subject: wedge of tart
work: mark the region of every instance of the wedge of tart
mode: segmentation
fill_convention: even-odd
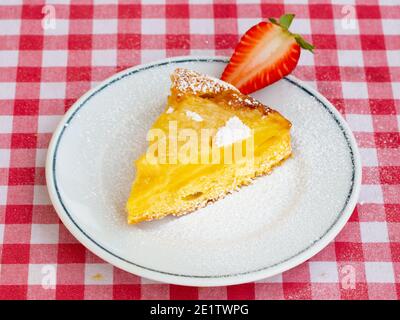
[[[147,136],[149,144],[146,152],[136,162],[136,175],[126,207],[128,223],[133,224],[143,221],[163,218],[168,215],[180,216],[193,211],[221,198],[242,186],[249,184],[255,177],[267,174],[291,155],[290,133],[291,123],[276,111],[241,93],[233,86],[220,80],[185,69],[176,69],[171,76],[172,83],[170,95],[164,111],[154,123]]]

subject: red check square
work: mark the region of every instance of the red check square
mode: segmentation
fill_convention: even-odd
[[[57,285],[56,288],[56,299],[63,300],[82,300],[84,297],[84,285]]]
[[[390,82],[390,75],[389,68],[387,67],[365,67],[366,77],[367,81],[372,82]]]
[[[230,286],[227,287],[227,297],[228,299],[237,300],[251,300],[255,298],[255,285],[252,283],[245,283],[247,284],[242,284],[238,285]]]
[[[92,48],[92,36],[90,35],[80,35],[74,34],[76,35],[70,35],[68,39],[68,49],[71,50],[87,50]]]
[[[400,133],[398,132],[391,132],[387,133],[383,132],[378,132],[376,133],[375,134],[375,141],[377,148],[398,148],[400,144]]]
[[[41,78],[41,68],[37,67],[19,67],[17,70],[17,81],[22,82],[39,82]]]
[[[166,49],[189,49],[190,47],[190,35],[182,34],[180,35],[167,35],[166,38]]]
[[[119,4],[118,7],[118,18],[121,19],[127,19],[140,18],[141,16],[141,5],[135,4]]]
[[[174,285],[170,285],[170,299],[173,300],[189,300],[198,299],[198,292],[196,288],[195,287],[191,287]]]
[[[28,19],[41,20],[43,17],[44,16],[42,12],[43,8],[43,5],[26,4],[22,6],[21,18],[24,19]]]
[[[285,11],[284,9],[284,5],[282,4],[274,3],[268,4],[270,3],[262,3],[261,6],[261,13],[263,17],[268,18],[278,18],[282,15],[283,15]]]
[[[226,34],[222,35],[216,35],[215,38],[215,45],[216,49],[234,49],[237,43],[238,39],[239,38],[235,35]]]
[[[186,18],[186,20],[189,16],[189,6],[185,4],[167,4],[166,7],[166,17],[169,18],[175,19],[176,18]]]
[[[36,146],[37,138],[36,134],[30,133],[14,133],[16,134],[12,134],[11,141],[11,147],[14,148],[35,148]]]
[[[359,19],[379,19],[381,16],[379,6],[375,5],[356,5],[356,11],[358,20]]]
[[[3,244],[2,257],[1,263],[4,264],[28,264],[29,262],[29,257],[30,245],[28,244]]]
[[[39,100],[35,99],[16,99],[14,102],[14,115],[18,116],[19,115],[37,115],[39,110]]]
[[[385,40],[383,36],[381,35],[360,35],[362,49],[365,50],[384,50],[385,48]]]
[[[26,299],[27,293],[27,285],[0,285],[0,299],[3,300],[22,300]]]
[[[326,81],[340,81],[340,71],[339,67],[331,66],[317,66],[315,69],[316,74],[316,78],[317,80]]]
[[[32,185],[34,184],[35,176],[35,168],[10,168],[9,173],[9,185]]]
[[[316,35],[312,35],[312,42],[315,47],[321,49],[335,49],[337,48],[336,39],[334,35],[328,35],[318,34],[314,34]]]
[[[32,222],[32,216],[33,206],[31,205],[14,205],[10,204],[6,206],[5,217],[5,223],[8,224],[28,224]]]
[[[310,18],[319,19],[331,19],[333,18],[333,14],[332,7],[330,4],[310,4],[309,7],[310,14]]]
[[[89,19],[93,17],[93,5],[71,5],[70,8],[70,19]]]
[[[140,49],[141,45],[141,35],[139,34],[119,34],[118,37],[118,49]]]
[[[20,36],[19,45],[19,49],[22,50],[43,50],[43,36],[35,35],[22,35]]]
[[[58,253],[58,263],[85,263],[85,251],[86,251],[84,246],[80,244],[59,244]]]
[[[392,115],[396,114],[396,107],[394,101],[389,99],[369,99],[369,103],[370,109],[372,114],[377,115],[381,115],[392,114]]]
[[[114,285],[113,288],[113,299],[118,300],[128,300],[139,299],[140,297],[140,285],[124,285],[118,284],[120,285]]]
[[[335,246],[337,259],[339,261],[363,261],[363,252],[362,245],[361,243],[343,242],[335,242]]]
[[[311,299],[312,295],[311,288],[311,284],[309,283],[293,283],[287,282],[289,283],[283,283],[283,290],[285,299],[290,300],[307,300]]]
[[[236,5],[232,4],[214,4],[214,14],[215,18],[236,18],[237,16],[237,12]]]
[[[67,72],[67,81],[90,81],[91,77],[91,68],[89,67],[68,67]]]

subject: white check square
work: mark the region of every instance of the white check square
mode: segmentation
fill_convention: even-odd
[[[383,19],[381,20],[384,34],[389,35],[396,35],[398,36],[400,32],[400,20],[398,19]]]
[[[152,34],[152,35],[156,34],[160,34],[162,35],[166,33],[166,20],[164,19],[143,19],[141,22],[141,28],[142,34]]]
[[[395,67],[399,67],[400,65],[400,50],[386,50],[387,59],[388,63],[388,66]]]
[[[307,53],[305,49],[300,55],[300,58],[298,64],[304,66],[314,66],[315,64],[314,60],[314,56],[312,53],[308,52]]]
[[[307,35],[311,34],[311,28],[310,19],[302,19],[298,18],[300,19],[294,19],[292,23],[291,28],[292,30],[296,30],[296,33],[303,35]]]
[[[5,205],[7,201],[7,186],[1,186],[0,184],[0,205]]]
[[[335,34],[342,35],[357,35],[361,32],[359,32],[359,27],[358,22],[355,16],[355,14],[353,18],[351,14],[352,13],[347,13],[347,15],[343,15],[343,18],[339,19],[334,19],[334,24]]]
[[[13,122],[13,118],[12,116],[4,115],[0,115],[0,133],[10,133],[12,132]]]
[[[118,30],[118,20],[116,19],[94,19],[93,22],[93,33],[96,34],[117,34]]]
[[[343,5],[354,4],[355,2],[355,0],[331,0],[331,3],[334,4],[345,4]]]
[[[2,0],[1,3],[3,5],[14,5],[12,6],[23,4],[23,0]]]
[[[379,4],[382,5],[396,5],[398,4],[398,0],[378,0]]]
[[[310,270],[310,274],[311,282],[316,283],[337,283],[338,281],[338,270],[336,262],[310,262],[309,264]]]
[[[346,114],[346,119],[352,131],[357,132],[373,132],[373,126],[372,119],[371,115],[349,114],[347,116]]]
[[[21,20],[19,19],[0,19],[0,34],[3,35],[19,35],[20,33],[20,26]]]
[[[386,222],[360,222],[361,238],[363,243],[384,243],[389,241],[388,235],[388,231]]]
[[[96,285],[109,285],[113,284],[113,266],[107,263],[97,264],[96,264],[89,263],[85,265],[85,284]]]
[[[43,51],[42,60],[42,66],[45,67],[63,67],[67,66],[68,52],[65,50],[45,50]]]
[[[143,277],[141,277],[140,282],[143,285],[149,285],[156,284],[160,284],[161,282],[154,280]]]
[[[66,83],[64,82],[41,82],[40,87],[40,97],[43,99],[64,99],[66,94]]]
[[[0,149],[0,168],[8,168],[10,164],[10,149]],[[1,116],[0,118],[1,120]]]
[[[32,224],[31,231],[31,243],[34,244],[57,244],[59,239],[59,224]]]
[[[238,27],[238,33],[240,34],[244,34],[248,29],[257,24],[261,21],[260,19],[256,18],[239,18],[237,19]]]
[[[383,197],[382,190],[380,185],[362,185],[361,188],[360,192],[359,201],[361,203],[374,203],[383,204]]]
[[[0,244],[4,243],[3,242],[4,234],[4,224],[0,224]]]
[[[393,264],[390,262],[365,262],[365,268],[367,281],[371,283],[394,283],[394,279]]]
[[[0,52],[0,67],[14,67],[18,65],[18,51],[14,50],[3,50],[1,51]]]
[[[70,4],[71,2],[71,0],[46,0],[46,4]],[[98,0],[94,0],[96,1]]]
[[[153,62],[158,60],[163,59],[166,57],[166,51],[164,50],[141,50],[141,59],[142,63],[144,63]]]
[[[93,50],[92,53],[92,64],[96,66],[115,66],[117,63],[117,51],[113,49],[109,49],[111,50]]]
[[[365,82],[347,82],[343,81],[342,83],[342,87],[343,97],[346,99],[367,99],[368,97],[368,91],[367,86]]]
[[[192,4],[212,4],[213,2],[213,0],[189,0],[189,3]],[[164,0],[150,0],[153,1],[166,1]],[[242,1],[249,1],[247,0],[241,0]],[[238,2],[237,0],[238,4],[240,0]]]
[[[146,0],[145,3],[148,4],[165,4],[166,2],[166,0]]]
[[[355,67],[361,67],[364,65],[362,51],[360,50],[338,50],[338,57],[339,65],[343,67],[348,67],[346,66]]]
[[[44,29],[44,34],[47,35],[68,35],[69,33],[69,20],[56,18],[54,26],[54,29],[53,27],[47,28]]]
[[[193,34],[206,34],[213,35],[215,31],[214,28],[214,20],[212,19],[190,19],[190,33]]]
[[[0,84],[0,99],[7,99],[11,100],[14,99],[15,95],[16,86],[15,82],[3,82],[1,83]]]
[[[191,55],[196,56],[207,56],[205,57],[215,56],[215,50],[201,49],[191,49],[190,51]]]
[[[308,0],[285,0],[285,4],[308,4]],[[245,3],[248,3],[248,0],[241,0]]]
[[[395,99],[400,99],[400,82],[393,82],[391,83],[393,95],[394,100]]]
[[[28,285],[41,285],[45,289],[55,289],[56,282],[57,278],[57,269],[56,265],[52,264],[29,264],[28,277]]]
[[[378,163],[377,152],[375,148],[361,148],[359,149],[360,153],[363,167],[364,166],[369,167],[374,167],[378,166]]]
[[[259,283],[282,283],[283,281],[282,274],[279,274],[277,275],[263,279],[256,281]]]
[[[62,116],[58,115],[42,115],[38,117],[38,132],[41,133],[53,133],[56,128],[56,127],[60,121]]]

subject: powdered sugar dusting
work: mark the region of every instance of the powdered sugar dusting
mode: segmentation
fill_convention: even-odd
[[[195,94],[200,93],[217,93],[226,90],[231,90],[239,92],[235,87],[219,79],[213,77],[200,74],[194,71],[181,68],[176,69],[172,75],[173,85],[177,90],[184,92],[190,92]]]
[[[202,122],[203,120],[203,118],[198,113],[188,110],[186,112],[187,117],[188,117],[193,120],[197,122]]]
[[[223,127],[219,128],[216,134],[215,139],[216,146],[219,147],[230,145],[234,143],[248,138],[251,134],[251,129],[246,125],[236,116],[229,119]]]

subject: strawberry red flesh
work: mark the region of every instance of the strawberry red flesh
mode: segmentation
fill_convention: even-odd
[[[280,18],[281,25],[277,22],[261,22],[248,30],[243,36],[235,49],[235,51],[223,73],[221,79],[235,86],[244,94],[248,94],[266,86],[282,78],[292,72],[299,60],[301,48],[299,40],[305,43],[310,47],[306,48],[312,51],[313,47],[304,41],[299,35],[295,35],[288,31],[288,27],[293,19],[294,15],[286,15]]]

